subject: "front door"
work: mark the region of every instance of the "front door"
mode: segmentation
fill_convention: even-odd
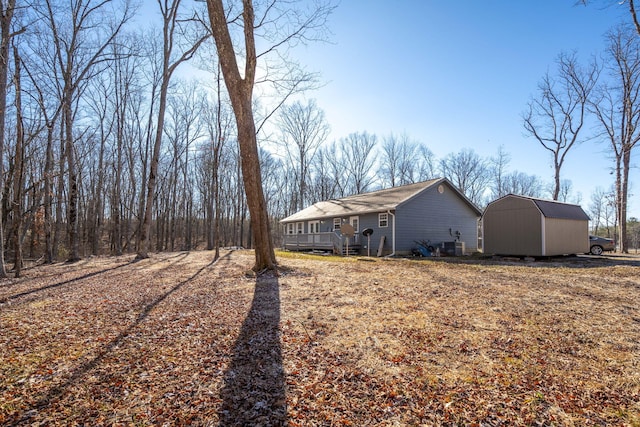
[[[320,221],[316,220],[317,221],[309,221],[308,225],[309,227],[309,233],[312,234],[316,234],[320,232]]]
[[[355,233],[352,242],[355,244],[359,243],[359,216],[351,216],[349,219],[349,223],[353,228]]]
[[[314,235],[317,235],[320,231],[320,221],[315,220],[317,221],[309,221],[308,224],[308,234],[309,232],[308,241],[311,243],[313,243],[317,241],[317,240]]]

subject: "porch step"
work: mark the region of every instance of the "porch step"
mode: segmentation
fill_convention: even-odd
[[[349,245],[347,254],[347,247],[345,246],[343,247],[342,254],[346,256],[352,256],[359,255],[360,251],[361,245]]]

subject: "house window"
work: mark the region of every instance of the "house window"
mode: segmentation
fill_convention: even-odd
[[[294,223],[288,223],[287,226],[286,233],[290,235],[293,235],[295,230],[294,225]]]
[[[300,234],[304,232],[304,223],[302,222],[298,222],[297,224],[296,222],[297,233]]]
[[[341,218],[334,218],[333,221],[333,230],[335,231],[339,231],[341,227],[342,223]]]
[[[379,213],[379,228],[383,228],[388,227],[388,214],[386,213]]]

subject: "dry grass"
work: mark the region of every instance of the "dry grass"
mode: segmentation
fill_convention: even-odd
[[[45,266],[27,270],[24,278],[0,282],[0,425],[297,425],[301,426],[378,425],[640,425],[640,279],[636,258],[607,260],[583,258],[553,262],[500,262],[488,260],[390,260],[326,257],[279,253],[282,269],[279,276],[251,277],[251,252],[232,252],[213,265],[210,252],[154,255],[153,259],[132,263],[132,257],[90,259],[78,264]]]

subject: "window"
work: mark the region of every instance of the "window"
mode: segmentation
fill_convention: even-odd
[[[342,222],[340,218],[334,218],[333,221],[333,230],[335,231],[339,231],[341,227]]]
[[[297,232],[299,234],[300,234],[304,232],[304,223],[302,222],[298,222],[297,224],[296,222]]]
[[[286,234],[292,235],[293,234],[294,234],[295,227],[294,229],[294,223],[288,223],[287,226]]]
[[[379,228],[383,228],[388,227],[388,214],[386,213],[379,213]]]

